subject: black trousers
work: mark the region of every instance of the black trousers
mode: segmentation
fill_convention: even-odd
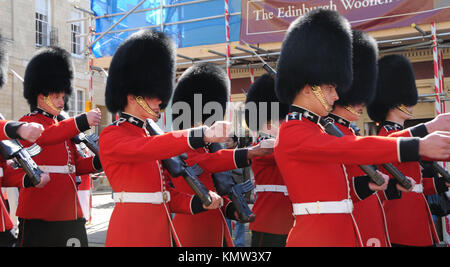
[[[10,231],[6,231],[4,232],[0,232],[0,247],[12,247],[16,246],[17,242],[17,238],[14,233],[13,233]]]
[[[88,243],[87,234],[85,226],[86,220],[84,219],[80,219],[72,221],[54,221],[30,220],[19,218],[19,235],[18,246],[23,247],[87,247]]]
[[[286,245],[287,235],[282,235],[267,233],[262,232],[252,231],[252,237],[251,246],[254,247],[285,247]]]

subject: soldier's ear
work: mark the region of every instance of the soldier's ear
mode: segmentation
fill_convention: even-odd
[[[44,101],[44,97],[46,97],[42,94],[38,94],[37,99],[36,100],[39,105],[39,102],[43,102]]]
[[[136,102],[135,97],[134,95],[128,94],[127,97],[127,103],[130,104]]]
[[[300,90],[300,94],[309,95],[313,94],[312,93],[312,89],[311,86],[307,84],[308,85],[306,85]]]

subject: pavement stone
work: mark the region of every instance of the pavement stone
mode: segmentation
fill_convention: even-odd
[[[104,247],[109,222],[114,206],[114,202],[112,198],[112,191],[101,191],[99,192],[94,192],[92,198],[91,222],[86,225],[86,230],[87,230],[89,246],[92,247]]]

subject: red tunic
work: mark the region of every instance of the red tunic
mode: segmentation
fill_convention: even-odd
[[[45,129],[41,136],[36,142],[43,150],[33,158],[37,165],[42,166],[66,166],[71,165],[75,166],[76,172],[70,173],[49,173],[51,181],[44,187],[40,188],[29,187],[20,191],[17,211],[16,213],[19,218],[28,219],[36,219],[48,221],[67,221],[76,220],[83,217],[83,215],[78,198],[76,184],[76,176],[86,174],[97,171],[94,166],[94,161],[92,157],[88,158],[84,158],[80,157],[74,143],[69,139],[82,131],[86,130],[87,119],[83,126],[79,123],[81,117],[87,115],[82,115],[59,122],[52,116],[42,111],[37,111],[21,117],[20,121],[29,122],[34,122],[42,124]],[[20,141],[25,148],[33,144],[26,141]]]
[[[17,129],[22,123],[14,121],[2,120],[0,120],[0,140],[14,139],[18,139],[19,137],[16,132]],[[2,116],[1,113],[0,116]]]
[[[9,139],[8,134],[7,136],[6,131],[5,127],[8,122],[7,120],[0,120],[0,140],[5,140]]]
[[[349,180],[352,200],[354,204],[354,208],[353,213],[361,235],[363,246],[374,247],[389,247],[391,246],[388,235],[385,215],[381,200],[379,199],[378,194],[373,194],[366,198],[363,198],[358,192],[360,189],[356,180],[366,175],[359,167],[358,165],[345,165],[346,176]],[[335,120],[335,125],[346,135],[355,135],[354,131],[350,128],[350,123],[347,121],[342,119],[341,123],[337,122],[340,120]],[[361,186],[367,186],[367,183]]]
[[[439,242],[439,240],[424,193],[407,192],[403,192],[401,199],[389,200],[383,202],[384,208],[386,212],[387,221],[391,243],[396,244],[414,246],[429,246]],[[429,187],[434,187],[431,178],[425,184],[421,171],[420,166],[418,162],[406,162],[408,163],[394,164],[404,175],[413,178],[418,185],[423,183],[424,187],[424,192],[436,192]],[[382,127],[379,133],[380,136],[411,136],[411,131],[407,130],[401,131],[403,127],[392,123],[391,125]]]
[[[161,204],[139,203],[116,203],[109,224],[105,246],[171,246],[173,229],[171,227],[170,212],[192,214],[191,203],[194,196],[172,190],[167,184],[166,178],[163,172],[160,160],[172,157],[193,149],[190,144],[188,136],[188,130],[168,133],[158,136],[149,136],[145,130],[127,121],[121,120],[105,128],[101,133],[99,140],[99,152],[104,171],[114,192],[129,192],[148,193],[170,191],[170,202]]]
[[[249,228],[254,231],[282,235],[287,235],[292,227],[294,222],[294,217],[292,214],[292,203],[289,198],[289,196],[281,192],[257,192],[256,199],[254,204],[252,210],[256,215],[255,221],[249,224]],[[262,157],[256,157],[252,159],[252,168],[255,179],[255,185],[277,185],[286,186],[277,165],[273,154]]]
[[[6,126],[9,121],[5,120],[0,120],[0,140],[6,140],[10,138],[6,132]]]
[[[227,247],[232,247],[233,243],[225,220],[226,208],[233,204],[225,197],[225,202],[222,210],[211,210],[201,213],[193,215],[187,214],[176,214],[173,221],[179,238],[183,246],[194,247],[222,247],[225,239]],[[239,164],[235,160],[235,150],[225,149],[214,153],[210,153],[204,148],[200,148],[194,151],[189,151],[186,153],[188,157],[186,163],[190,166],[197,165],[203,169],[203,173],[199,177],[200,181],[211,191],[215,191],[211,175],[215,173],[226,171],[239,168]],[[186,183],[183,178],[177,178],[172,180],[176,190],[190,194],[194,193],[192,189]]]
[[[299,120],[292,113],[288,115],[288,121],[283,123],[280,128],[277,140],[278,144],[275,148],[275,158],[287,187],[292,203],[308,203],[320,201],[339,201],[350,199],[349,185],[345,173],[343,164],[374,164],[392,161],[400,161],[405,154],[398,151],[413,143],[417,150],[417,140],[400,140],[393,138],[345,136],[340,138],[328,135],[317,123],[319,117],[305,110]],[[300,215],[296,216],[294,225],[289,234],[287,241],[287,246],[356,246],[360,245],[359,234],[352,214],[322,214]],[[294,111],[303,112],[297,107],[292,107]]]

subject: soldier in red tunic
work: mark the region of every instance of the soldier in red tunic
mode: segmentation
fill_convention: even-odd
[[[51,181],[43,188],[27,188],[20,191],[18,207],[16,213],[19,218],[19,246],[88,246],[85,222],[77,194],[76,181],[76,176],[99,171],[101,167],[98,157],[81,158],[78,154],[75,145],[70,139],[81,132],[88,130],[92,126],[98,125],[101,115],[98,109],[80,115],[60,122],[56,118],[64,107],[65,100],[72,92],[73,71],[70,53],[58,47],[46,47],[37,51],[26,68],[24,80],[24,96],[27,100],[31,108],[31,112],[19,120],[23,122],[36,122],[42,124],[45,130],[35,143],[41,147],[42,151],[33,158],[41,169],[50,174]],[[26,141],[22,141],[23,147],[29,147],[33,143]]]
[[[345,135],[355,135],[355,129],[351,123],[359,120],[365,106],[372,101],[375,95],[378,72],[377,62],[378,58],[378,49],[375,39],[363,32],[358,30],[353,30],[353,65],[354,75],[352,85],[349,91],[340,95],[336,102],[333,110],[325,120],[333,122]],[[345,169],[346,175],[349,180],[351,195],[354,205],[354,215],[359,228],[364,246],[375,246],[388,247],[390,244],[382,202],[382,196],[386,196],[390,199],[399,198],[401,195],[399,191],[408,191],[397,184],[395,179],[391,179],[385,174],[378,172],[387,180],[384,184],[379,186],[370,180],[370,177],[363,172],[357,165],[345,165]],[[382,191],[379,196],[375,191]]]
[[[26,140],[33,143],[42,133],[43,129],[42,125],[35,123],[27,123],[4,120],[0,120],[0,140],[17,139]],[[23,188],[25,184],[31,184],[22,169],[15,170],[7,164],[7,163],[0,155],[0,191],[2,187],[18,187]],[[14,246],[16,241],[16,234],[12,232],[14,224],[10,216],[1,192],[0,193],[0,247],[7,247]],[[0,87],[1,89],[6,82],[7,72],[7,55],[5,45],[1,35],[0,38]],[[41,183],[35,186],[39,188],[43,187],[50,179],[48,173],[43,173],[41,176]]]
[[[434,156],[440,158],[446,158],[450,152],[449,136],[434,134],[425,138],[393,138],[345,136],[339,138],[326,133],[322,127],[323,120],[322,116],[327,116],[338,97],[338,93],[344,93],[351,85],[353,76],[352,65],[352,34],[349,22],[336,12],[328,10],[314,10],[294,21],[289,28],[283,43],[277,67],[278,71],[275,82],[276,93],[281,102],[291,104],[291,112],[280,128],[274,152],[276,161],[287,187],[295,216],[295,223],[288,236],[287,246],[361,246],[362,242],[353,215],[353,206],[343,164],[379,164],[387,162],[401,162],[417,160],[420,155]]]
[[[286,243],[286,239],[289,232],[293,225],[292,204],[288,196],[288,192],[280,172],[272,154],[261,157],[253,158],[251,166],[254,174],[256,198],[252,211],[257,215],[255,221],[250,223],[249,227],[252,232],[252,247],[284,247]],[[253,131],[258,133],[258,138],[255,144],[258,144],[264,140],[274,140],[278,134],[279,122],[285,118],[289,110],[289,106],[285,104],[281,104],[276,96],[274,86],[274,78],[268,74],[264,74],[255,81],[251,86],[248,91],[246,99],[246,122],[248,127]]]
[[[213,63],[196,64],[185,71],[179,80],[174,93],[172,108],[173,113],[174,129],[180,129],[203,125],[210,126],[216,121],[223,120],[226,112],[227,104],[229,98],[230,82],[224,69]],[[234,246],[224,217],[235,220],[239,220],[235,214],[236,210],[232,202],[225,196],[225,204],[222,210],[213,210],[194,215],[177,214],[174,218],[174,224],[178,231],[178,235],[182,243],[187,246],[204,246],[215,247],[225,245],[229,247]],[[249,166],[251,160],[254,156],[272,152],[273,151],[257,147],[234,149],[223,149],[213,153],[207,148],[200,148],[194,151],[188,151],[186,163],[190,166],[197,165],[204,171],[199,177],[209,190],[215,191],[212,174]],[[182,179],[173,179],[174,185],[177,190],[192,194],[192,191]]]
[[[145,119],[159,120],[161,110],[167,106],[172,94],[175,77],[175,47],[171,39],[162,33],[154,31],[139,31],[128,38],[119,46],[112,59],[105,94],[107,107],[111,112],[120,114],[120,119],[102,131],[99,141],[99,150],[103,168],[114,192],[115,206],[110,220],[105,246],[173,246],[172,239],[178,247],[184,245],[178,235],[171,218],[171,213],[194,214],[219,207],[222,200],[218,195],[209,191],[213,203],[207,207],[203,205],[198,196],[176,191],[171,185],[170,179],[163,169],[161,161],[187,152],[202,148],[209,142],[223,142],[230,130],[230,123],[219,122],[211,127],[202,127],[180,131],[171,132],[151,137],[145,128]],[[218,129],[223,129],[219,136],[211,134]]]
[[[379,74],[375,100],[368,107],[368,112],[371,119],[381,124],[379,136],[402,137],[424,137],[437,130],[450,131],[448,120],[450,114],[443,114],[431,121],[424,124],[423,123],[408,129],[404,129],[404,122],[412,117],[412,111],[418,100],[418,96],[413,69],[411,64],[407,58],[401,55],[389,55],[379,60]],[[390,239],[393,245],[420,246],[430,246],[440,242],[424,195],[430,195],[448,190],[449,184],[442,179],[422,177],[421,169],[418,162],[408,162],[394,165],[407,176],[412,177],[416,184],[411,192],[403,193],[401,199],[389,200],[383,203],[386,215]]]

